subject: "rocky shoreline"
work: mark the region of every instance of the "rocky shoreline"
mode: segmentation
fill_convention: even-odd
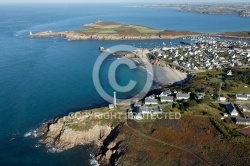
[[[118,161],[120,156],[123,152],[118,148],[124,138],[119,136],[118,139],[119,129],[124,125],[122,121],[116,124],[111,122],[105,123],[91,123],[87,119],[85,123],[89,123],[84,130],[80,130],[76,129],[69,125],[68,120],[65,120],[65,117],[59,118],[45,123],[37,130],[37,134],[39,138],[39,142],[43,143],[48,148],[52,148],[56,149],[56,152],[59,152],[73,148],[73,147],[82,145],[87,147],[91,147],[91,151],[94,153],[93,155],[100,165],[112,165]],[[77,122],[76,118],[75,120],[72,120],[73,124]],[[79,114],[82,112],[77,112],[74,114]],[[80,123],[84,123],[82,118]],[[99,110],[97,109],[92,111]]]
[[[57,32],[47,31],[43,31],[45,32],[41,32],[34,34],[28,36],[32,38],[37,38],[56,37],[60,37],[69,40],[143,40],[162,39],[173,39],[187,37],[197,37],[200,35],[164,35],[158,36],[160,35],[139,36],[135,36],[121,35],[111,34],[113,35],[101,34],[87,35],[85,34],[73,31]]]
[[[30,38],[41,38],[58,37],[71,41],[77,40],[75,41],[84,40],[108,40],[113,41],[118,40],[116,41],[123,40],[148,40],[167,39],[174,39],[190,37],[197,37],[201,36],[197,34],[189,35],[164,35],[158,36],[160,35],[139,36],[130,36],[122,35],[124,36],[114,34],[110,35],[104,34],[100,34],[88,35],[74,31],[55,32],[49,31],[43,31],[45,32],[41,32],[29,35]],[[226,33],[218,34],[207,34],[207,36],[216,37],[234,38],[249,39],[250,37],[250,36],[246,36],[245,34],[242,35],[243,32],[224,32]],[[233,35],[230,33],[233,33],[237,35]]]

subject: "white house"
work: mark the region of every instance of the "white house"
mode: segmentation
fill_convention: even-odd
[[[154,99],[147,97],[145,99],[145,104],[148,105],[152,104],[152,105],[156,104],[154,105],[158,104],[158,100],[156,99]]]
[[[172,96],[161,96],[160,99],[161,102],[174,102],[174,97]]]
[[[246,125],[250,125],[250,118],[236,118],[235,120],[236,124]]]
[[[190,93],[178,93],[177,92],[176,97],[177,100],[188,99],[190,98]]]
[[[146,106],[140,106],[139,108],[139,112],[143,114],[149,114],[150,112],[148,107]]]
[[[220,96],[219,101],[225,102],[226,101],[226,97],[221,97]]]
[[[236,94],[236,99],[239,100],[245,100],[245,101],[249,99],[249,95],[247,94]]]

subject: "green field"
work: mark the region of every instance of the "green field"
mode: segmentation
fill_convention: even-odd
[[[105,25],[93,27],[90,28],[82,31],[84,33],[88,33],[105,34],[122,34],[124,33],[139,34],[143,35],[148,34],[158,34],[163,31],[162,30],[158,30],[150,28],[144,26],[134,25],[118,24],[119,25],[115,24],[117,25]]]

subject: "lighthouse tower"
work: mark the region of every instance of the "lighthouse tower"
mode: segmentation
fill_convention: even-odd
[[[114,96],[113,103],[115,109],[116,107],[116,92],[114,92]]]

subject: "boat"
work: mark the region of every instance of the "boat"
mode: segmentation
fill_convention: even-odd
[[[180,41],[180,44],[186,45],[190,45],[192,44],[182,41]]]

